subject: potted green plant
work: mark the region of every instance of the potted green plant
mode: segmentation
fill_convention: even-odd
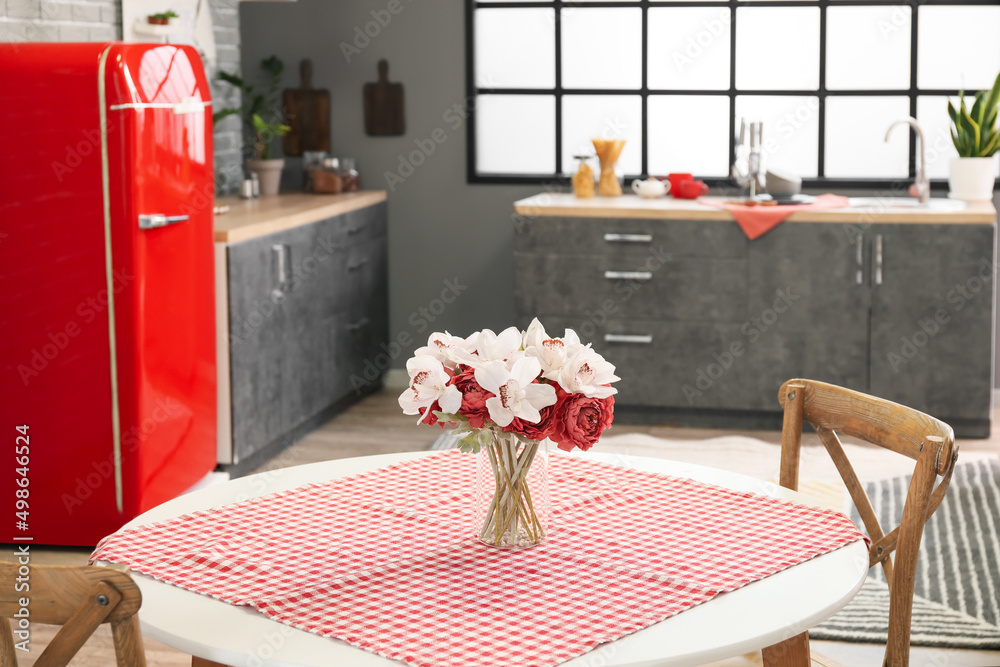
[[[178,15],[172,10],[167,10],[169,11],[152,14],[147,16],[147,23],[154,25],[168,25],[172,23],[174,19],[178,18]]]
[[[949,99],[948,112],[952,123],[951,136],[959,156],[951,160],[949,176],[950,197],[970,201],[991,200],[995,181],[995,169],[993,157],[1000,149],[1000,130],[997,126],[998,108],[1000,101],[1000,73],[991,89],[977,92],[971,109],[967,108],[963,90],[959,94],[959,106],[957,110]]]
[[[278,88],[283,67],[282,61],[273,55],[261,61],[261,67],[266,77],[264,92],[255,92],[255,88],[236,73],[220,72],[218,76],[223,81],[241,89],[242,103],[240,107],[226,108],[215,113],[212,119],[216,122],[230,115],[240,115],[246,127],[253,133],[253,158],[246,161],[247,168],[258,175],[262,195],[277,195],[280,188],[281,173],[285,163],[284,159],[272,159],[270,151],[272,141],[290,130],[284,119],[278,100]]]

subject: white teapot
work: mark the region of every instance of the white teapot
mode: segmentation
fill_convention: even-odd
[[[633,192],[642,198],[652,199],[661,197],[668,193],[670,189],[670,183],[661,181],[651,177],[644,181],[637,179],[633,181],[631,185]]]

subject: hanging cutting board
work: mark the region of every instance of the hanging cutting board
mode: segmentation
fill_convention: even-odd
[[[304,151],[330,151],[330,105],[329,92],[324,89],[312,89],[312,62],[308,59],[303,59],[300,64],[301,81],[299,89],[284,89],[283,94],[283,106],[288,123],[292,129],[283,137],[283,151],[286,156],[301,156]]]
[[[385,59],[378,61],[378,70],[379,78],[377,82],[365,84],[363,89],[365,130],[369,136],[386,136],[401,135],[405,133],[404,101],[403,85],[398,83],[388,83],[388,63]]]

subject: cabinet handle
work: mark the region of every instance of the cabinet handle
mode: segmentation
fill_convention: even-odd
[[[863,270],[864,266],[863,257],[863,234],[859,234],[856,239],[856,260],[857,264],[856,285],[863,285]]]
[[[359,225],[352,227],[348,227],[347,232],[348,235],[354,235],[360,232],[366,226],[366,222]]]
[[[604,334],[604,342],[615,343],[644,344],[651,344],[654,336],[646,334]]]
[[[883,281],[883,235],[877,235],[875,239],[875,285],[881,285]]]
[[[353,263],[349,263],[347,267],[348,271],[354,271],[359,269],[364,266],[369,262],[369,258],[366,257]]]
[[[283,291],[290,278],[291,252],[290,246],[286,244],[274,244],[272,247],[272,254],[274,259],[276,291]]]
[[[604,271],[604,277],[609,280],[624,280],[647,281],[652,279],[652,273],[647,271]]]
[[[353,332],[358,331],[368,326],[370,322],[370,319],[366,317],[354,323],[349,324],[345,327],[348,331]]]
[[[622,234],[618,233],[604,233],[604,240],[607,242],[635,243],[651,243],[653,239],[652,234],[642,234],[626,233]]]

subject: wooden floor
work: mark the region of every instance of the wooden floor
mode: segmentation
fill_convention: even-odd
[[[441,432],[437,427],[417,426],[415,417],[402,415],[396,402],[399,389],[386,389],[363,400],[260,467],[257,472],[333,459],[405,451],[425,450]],[[642,433],[656,437],[680,440],[699,440],[729,435],[744,435],[775,443],[780,442],[780,434],[776,432],[756,432],[679,427],[671,425],[638,425],[616,424],[609,434]],[[912,667],[972,667],[1000,665],[1000,652],[968,651],[914,648],[910,657]],[[882,646],[828,642],[813,642],[814,649],[836,660],[846,667],[880,667],[884,650]],[[103,628],[72,663],[72,667],[105,667],[114,663],[110,632]],[[70,548],[36,548],[32,549],[32,561],[37,564],[85,564],[90,550]],[[148,667],[177,667],[190,665],[190,658],[157,642],[146,640]],[[35,625],[31,644],[32,652],[21,657],[20,666],[31,666],[57,628]],[[1000,432],[988,439],[959,441],[963,450],[992,452],[1000,455]],[[758,659],[748,656],[719,663],[713,667],[746,667],[760,664]],[[11,548],[4,547],[0,559],[11,559]],[[996,424],[1000,424],[1000,411],[995,411]]]

